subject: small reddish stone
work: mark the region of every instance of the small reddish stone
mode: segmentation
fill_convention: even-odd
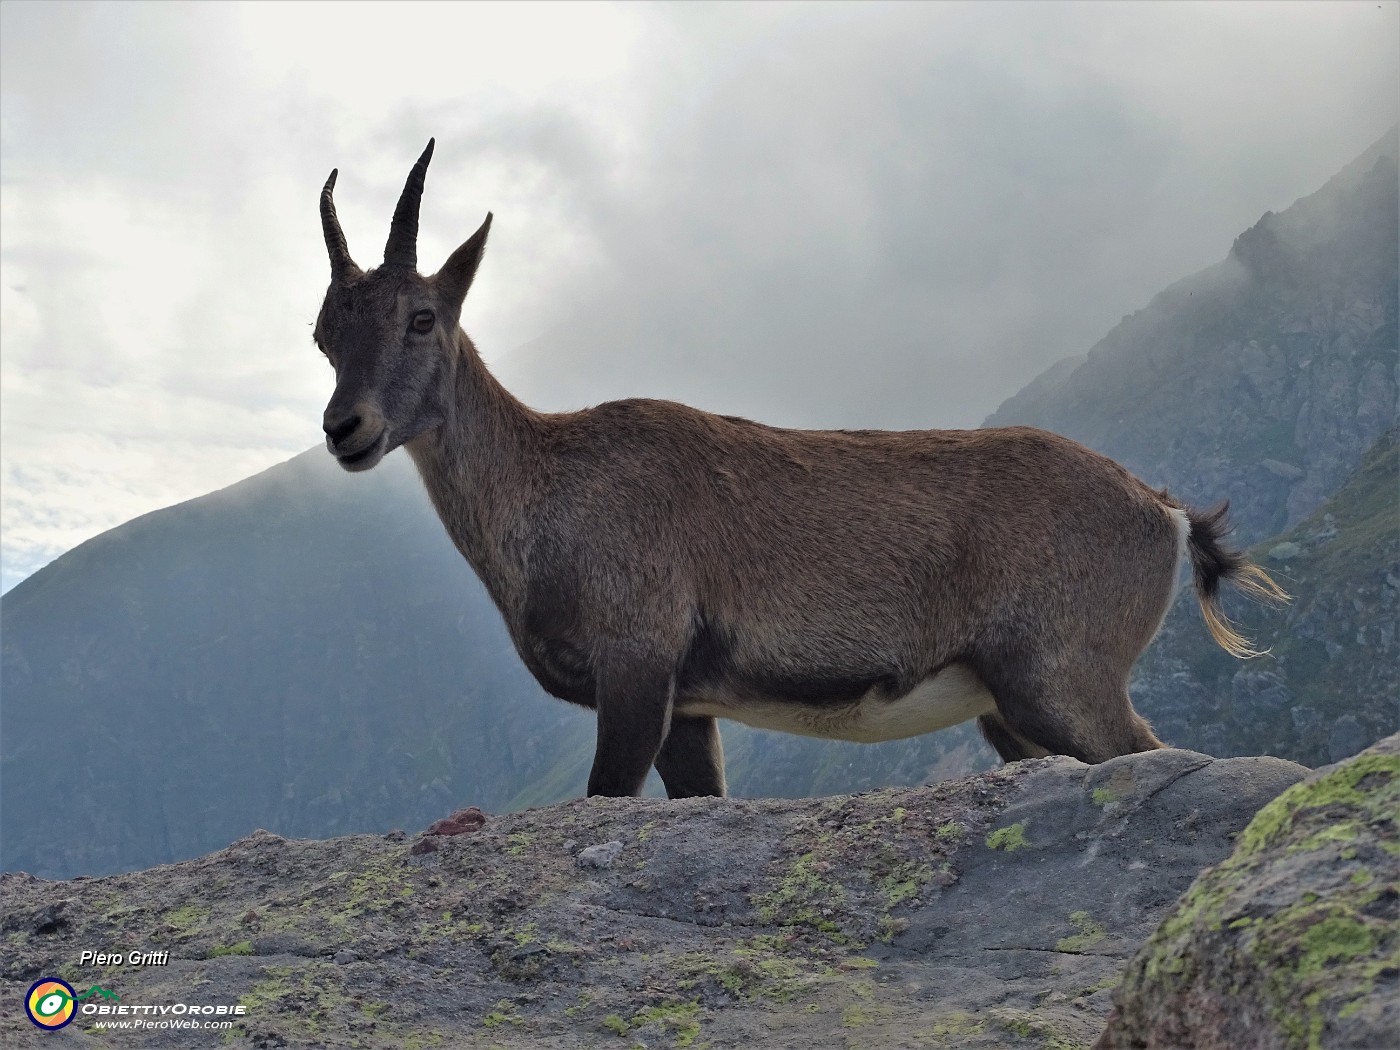
[[[454,812],[450,817],[439,820],[430,825],[425,834],[430,835],[456,835],[470,833],[480,829],[486,822],[486,816],[478,807],[468,807]]]

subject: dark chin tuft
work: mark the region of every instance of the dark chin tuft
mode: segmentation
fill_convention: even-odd
[[[375,449],[357,456],[345,457],[337,457],[337,462],[345,471],[353,473],[366,471],[372,469],[384,456]]]
[[[340,466],[348,472],[362,472],[373,468],[382,460],[387,451],[387,443],[382,433],[376,441],[364,449],[352,454],[344,455],[335,454],[335,458]]]

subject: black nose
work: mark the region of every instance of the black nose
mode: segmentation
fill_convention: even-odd
[[[343,418],[337,421],[323,420],[323,429],[331,442],[337,444],[353,433],[359,426],[362,418],[356,413]]]

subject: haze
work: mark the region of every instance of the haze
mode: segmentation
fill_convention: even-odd
[[[419,256],[430,271],[493,210],[492,243],[463,319],[492,367],[528,404],[558,410],[631,395],[665,397],[786,426],[971,427],[1046,366],[1086,348],[1168,283],[1219,260],[1242,229],[1316,188],[1396,122],[1400,80],[1400,3],[1284,4],[358,5],[74,4],[6,1],[0,8],[0,444],[4,590],[81,541],[135,516],[227,485],[315,445],[332,378],[309,336],[328,274],[315,200],[329,169],[340,167],[336,202],[357,260],[377,264],[402,178],[430,135],[438,145],[424,200]]]

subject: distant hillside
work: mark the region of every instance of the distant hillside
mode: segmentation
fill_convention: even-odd
[[[1273,612],[1236,602],[1236,618],[1250,625],[1250,633],[1271,647],[1269,655],[1246,662],[1235,661],[1216,646],[1205,631],[1193,595],[1183,589],[1157,640],[1138,665],[1133,690],[1136,703],[1154,722],[1160,736],[1175,745],[1222,756],[1269,753],[1313,765],[1339,760],[1400,728],[1400,636],[1400,453],[1393,428],[1372,448],[1348,483],[1302,524],[1254,549],[1253,555],[1294,597],[1292,604]]]
[[[493,606],[443,533],[405,456],[368,475],[349,477],[319,449],[217,493],[137,519],[75,549],[0,599],[4,700],[0,713],[3,866],[48,875],[120,871],[199,854],[261,826],[299,837],[416,826],[464,803],[502,808],[532,768],[552,767],[592,735],[588,718],[543,695],[518,662]]]
[[[1269,213],[1236,240],[1224,262],[1173,285],[1119,324],[1084,357],[1058,363],[1001,406],[985,425],[1031,424],[1054,430],[1108,454],[1154,485],[1165,485],[1187,501],[1207,506],[1229,497],[1241,539],[1254,543],[1300,522],[1338,488],[1397,415],[1397,347],[1397,135],[1394,129],[1318,191],[1279,214]]]
[[[478,579],[449,542],[406,455],[393,455],[370,474],[350,476],[319,448],[222,491],[134,520],[71,551],[0,598],[0,777],[0,865],[49,877],[124,871],[199,855],[262,826],[286,836],[310,837],[421,826],[463,804],[500,812],[583,794],[594,747],[594,716],[546,695],[524,669]],[[869,747],[784,737],[727,724],[730,784],[735,795],[797,796],[920,782],[986,768],[993,758],[967,728],[932,738]]]

